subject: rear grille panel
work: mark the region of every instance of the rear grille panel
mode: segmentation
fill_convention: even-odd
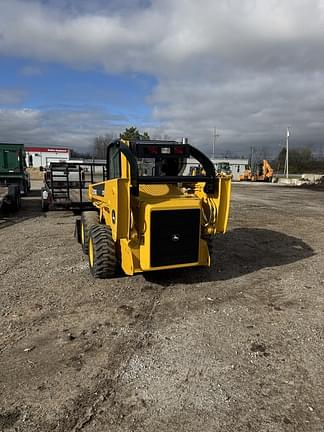
[[[184,210],[164,210],[151,212],[151,267],[160,267],[164,266],[185,264],[198,262],[199,256],[200,222],[200,209],[186,209]]]

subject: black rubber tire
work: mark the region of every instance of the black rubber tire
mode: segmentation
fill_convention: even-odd
[[[90,229],[95,225],[99,223],[99,216],[97,212],[95,211],[85,211],[81,213],[81,243],[83,252],[87,255],[88,254],[89,238]]]
[[[43,212],[47,212],[49,209],[49,203],[42,198],[41,199],[41,208]]]
[[[19,192],[16,197],[16,199],[15,210],[18,211],[21,207],[21,197]]]
[[[21,201],[20,190],[19,186],[15,185],[9,185],[8,191],[8,195],[10,199],[11,203],[9,210],[16,211],[17,211],[20,209],[21,205]]]
[[[23,196],[27,196],[28,194],[28,185],[27,181],[24,181],[22,187],[22,194]]]
[[[111,230],[108,226],[99,224],[92,226],[89,235],[89,248],[92,248],[89,253],[89,265],[91,273],[95,278],[100,278],[102,279],[114,277],[116,275],[117,265],[116,251],[115,244],[112,238]],[[91,255],[93,258],[93,262],[91,262]]]
[[[21,200],[20,193],[17,193],[12,199],[11,209],[14,211],[18,211],[21,207]]]

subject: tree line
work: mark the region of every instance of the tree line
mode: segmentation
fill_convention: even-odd
[[[316,159],[309,148],[289,149],[289,172],[293,174],[310,173],[324,173],[324,160]],[[112,133],[107,133],[107,134],[99,136],[95,138],[91,148],[87,151],[83,152],[79,152],[75,150],[71,151],[71,158],[98,159],[105,159],[107,146],[114,140],[117,139],[117,135]],[[146,132],[141,133],[136,127],[132,126],[133,127],[126,128],[123,132],[119,134],[119,138],[127,140],[150,140],[150,135]],[[284,148],[279,152],[278,156],[270,161],[273,168],[276,173],[283,173],[285,167],[286,153],[286,149]],[[258,159],[268,159],[266,150],[263,146],[260,151],[255,153],[255,157]]]
[[[309,148],[300,148],[298,149],[290,149],[288,154],[289,158],[289,173],[295,174],[310,173],[324,173],[324,160],[318,159],[315,158],[312,152]],[[285,166],[286,154],[286,150],[287,149],[283,148],[275,159],[270,162],[276,173],[283,173]]]

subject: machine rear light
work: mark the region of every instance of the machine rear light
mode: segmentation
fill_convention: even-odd
[[[159,154],[159,148],[156,146],[148,146],[146,149],[148,154],[155,155]]]
[[[174,154],[179,155],[183,155],[185,152],[185,147],[181,146],[178,146],[174,147]]]

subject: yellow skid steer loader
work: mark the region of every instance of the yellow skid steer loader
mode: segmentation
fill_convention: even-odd
[[[224,175],[217,175],[213,164],[201,151],[188,144],[179,143],[175,141],[159,141],[155,140],[127,141],[121,139],[113,142],[107,147],[107,181],[89,185],[89,198],[93,205],[95,211],[83,212],[77,224],[78,234],[84,253],[88,254],[90,270],[95,278],[106,278],[113,277],[119,267],[129,276],[139,272],[197,266],[211,266],[211,240],[216,233],[225,233],[228,223],[231,188],[231,177]],[[183,175],[188,157],[195,158],[202,168],[201,175]]]

